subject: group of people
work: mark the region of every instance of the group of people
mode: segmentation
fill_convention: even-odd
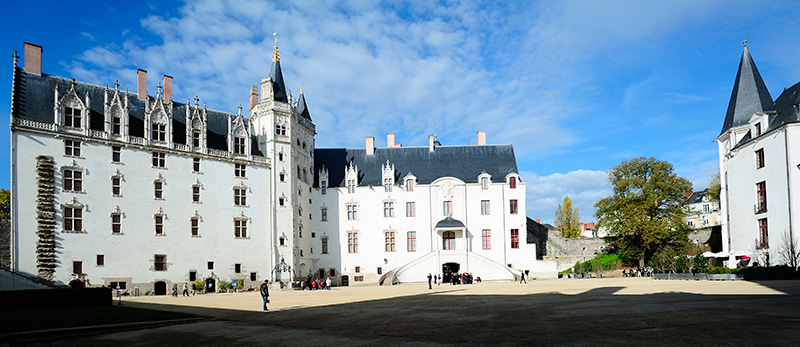
[[[185,282],[183,285],[182,292],[182,296],[190,296],[189,294],[189,290],[188,283]],[[178,295],[178,285],[177,283],[173,283],[172,291],[172,295],[173,297],[177,297]]]
[[[324,280],[318,278],[313,280],[309,276],[306,281],[301,281],[300,284],[302,290],[322,290],[324,289],[331,290],[331,281],[329,277]]]
[[[652,268],[646,268],[638,267],[640,268],[633,269],[629,269],[627,270],[623,269],[622,273],[623,277],[651,277],[652,273]]]
[[[428,281],[429,289],[432,289],[432,284],[440,285],[445,282],[451,283],[452,285],[463,284],[471,284],[475,282],[480,283],[481,279],[478,275],[475,279],[471,273],[446,273],[443,279],[442,274],[434,275],[430,273],[427,276]]]

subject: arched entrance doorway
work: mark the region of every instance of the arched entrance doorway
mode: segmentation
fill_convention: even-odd
[[[450,283],[452,278],[452,275],[458,273],[460,269],[460,264],[451,262],[447,263],[442,264],[442,281],[445,283]]]
[[[158,281],[154,283],[154,295],[166,295],[167,293],[167,286],[165,282],[161,281]]]
[[[215,283],[216,282],[215,279],[211,278],[207,278],[205,281],[205,290],[207,293],[211,293],[215,292],[216,288]]]

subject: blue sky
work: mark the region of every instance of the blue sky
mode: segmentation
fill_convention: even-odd
[[[673,163],[677,172],[702,190],[718,167],[715,137],[719,134],[742,51],[742,38],[747,38],[750,51],[773,97],[800,79],[800,36],[800,3],[792,1],[510,1],[400,2],[348,1],[242,1],[222,2],[209,0],[193,2],[148,1],[76,3],[33,1],[4,4],[2,47],[7,54],[7,69],[0,69],[0,121],[9,122],[12,51],[16,49],[22,56],[23,40],[43,45],[43,72],[107,86],[118,80],[122,88],[136,90],[136,68],[147,69],[150,95],[163,74],[174,76],[174,99],[183,100],[197,96],[211,108],[231,112],[248,103],[249,88],[269,74],[274,31],[278,33],[282,67],[287,86],[296,97],[302,85],[317,130],[316,147],[364,147],[364,136],[375,136],[378,147],[386,144],[385,133],[394,131],[403,146],[424,146],[435,122],[438,139],[445,145],[475,144],[477,131],[486,130],[488,143],[513,144],[523,180],[527,182],[527,215],[550,222],[558,203],[568,194],[579,208],[583,222],[594,220],[592,203],[610,193],[604,172],[624,159],[649,155]],[[0,188],[9,188],[9,130],[0,131]]]

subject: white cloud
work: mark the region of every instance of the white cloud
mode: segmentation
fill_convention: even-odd
[[[527,197],[526,202],[528,218],[539,219],[543,222],[552,223],[554,218],[554,214],[559,204],[563,204],[564,197],[569,196],[574,206],[578,207],[582,222],[594,221],[595,208],[592,206],[595,202],[611,194],[611,189],[607,180],[607,175],[605,171],[576,170],[563,174],[557,173],[541,177],[531,173],[521,172],[522,178],[526,180]]]

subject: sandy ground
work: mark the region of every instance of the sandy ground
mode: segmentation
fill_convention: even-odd
[[[209,294],[174,298],[170,296],[122,298],[123,305],[192,313],[215,318],[207,321],[55,341],[40,344],[66,346],[105,345],[147,346],[155,344],[163,345],[384,345],[627,345],[797,345],[800,332],[800,281],[726,282],[700,281],[658,281],[647,278],[605,278],[532,281],[525,285],[514,283],[485,283],[458,286],[444,285],[429,290],[426,284],[335,288],[330,291],[271,290],[269,312],[261,311],[261,298],[258,292]]]

